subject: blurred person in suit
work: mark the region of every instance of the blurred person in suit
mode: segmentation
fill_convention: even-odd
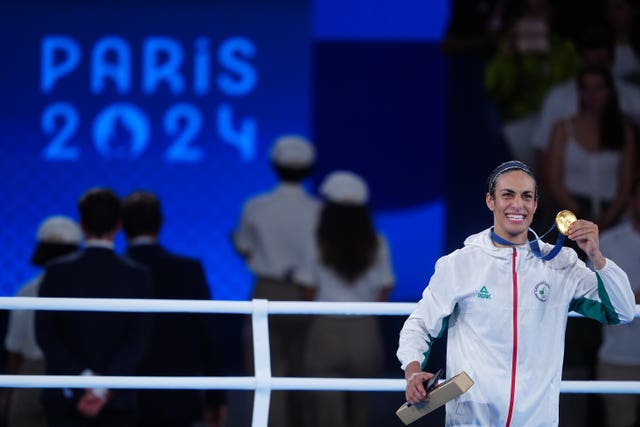
[[[35,314],[33,310],[12,310],[10,313],[7,334],[4,343],[8,356],[6,370],[6,374],[35,375],[42,375],[45,371],[45,361],[42,351],[36,342],[34,320]],[[30,261],[33,266],[44,267],[49,261],[77,251],[82,241],[82,232],[79,225],[69,217],[61,215],[55,215],[45,218],[39,225],[36,235],[36,245]],[[28,388],[18,388],[14,389],[3,389],[3,406],[7,413],[7,427],[37,427],[46,425],[44,410],[40,402],[42,389]],[[18,290],[17,297],[36,297],[43,277],[42,271]]]
[[[271,164],[279,179],[278,185],[272,190],[251,198],[244,205],[239,224],[232,237],[235,249],[244,258],[249,269],[256,276],[252,297],[277,301],[299,301],[304,299],[303,288],[293,281],[293,273],[300,264],[304,248],[313,238],[321,203],[304,189],[303,182],[310,174],[315,160],[315,149],[310,141],[298,135],[284,135],[276,140],[270,152]],[[302,356],[309,318],[302,316],[280,316],[269,317],[269,329],[271,356],[271,370],[273,376],[301,376],[303,371]],[[271,407],[269,413],[269,427],[291,427],[301,425],[303,417],[302,402],[296,402],[300,395],[289,391],[276,391],[271,393]],[[245,333],[245,362],[249,372],[253,374],[253,354],[250,322],[247,322]]]
[[[155,194],[144,191],[135,191],[122,200],[123,227],[128,245],[126,256],[147,267],[151,275],[152,298],[161,299],[207,300],[211,299],[205,276],[204,268],[199,260],[177,255],[164,248],[159,242],[159,236],[163,222],[163,218],[160,201]],[[150,341],[140,369],[141,375],[156,376],[220,376],[222,371],[215,353],[224,351],[223,346],[216,344],[215,324],[213,315],[190,313],[157,313],[153,317]],[[212,390],[203,393],[198,390],[149,390],[139,391],[140,408],[139,427],[189,427],[200,421],[209,427],[223,426],[226,418],[226,397],[224,391]]]
[[[308,299],[332,302],[386,302],[395,282],[388,245],[385,238],[376,231],[367,205],[369,192],[367,184],[360,176],[348,171],[337,171],[328,175],[319,188],[326,201],[322,207],[315,240],[305,253],[305,263],[296,273],[296,279],[307,287]],[[309,375],[323,377],[367,378],[379,375],[383,362],[383,341],[377,317],[373,316],[325,316],[314,316],[311,324],[305,356],[305,362]],[[315,427],[364,427],[370,425],[368,417],[369,407],[368,392],[321,391],[314,394],[311,418]]]
[[[603,341],[598,353],[597,379],[613,381],[640,381],[640,320],[636,317],[631,323],[615,327],[603,325]],[[628,201],[629,213],[629,221],[625,221],[613,228],[602,233],[600,245],[628,275],[635,298],[636,304],[640,304],[640,231],[640,176],[633,183]],[[636,394],[601,394],[604,407],[605,423],[606,427],[634,427],[640,420],[640,397]]]
[[[148,339],[150,322],[141,313],[127,312],[48,311],[40,310],[36,313],[36,338],[45,355],[47,375],[88,375],[123,376],[137,375]],[[151,298],[151,292],[148,272],[142,267],[116,255],[113,249],[114,239],[121,226],[121,205],[118,196],[108,188],[91,188],[83,194],[78,203],[81,227],[85,237],[85,249],[48,264],[39,291],[40,297],[81,298]],[[43,392],[43,402],[49,427],[66,426],[136,427],[137,405],[137,394],[135,390],[122,389],[110,390],[102,388],[74,389],[47,388]]]

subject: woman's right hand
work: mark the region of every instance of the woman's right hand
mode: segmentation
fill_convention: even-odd
[[[435,374],[432,373],[421,371],[420,365],[417,361],[409,364],[405,370],[405,375],[407,382],[405,393],[406,401],[411,404],[417,404],[426,400],[427,394],[424,384]]]

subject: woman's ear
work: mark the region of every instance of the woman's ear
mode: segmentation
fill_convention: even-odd
[[[489,194],[491,193],[486,193],[486,203],[489,210],[493,212],[495,207],[495,202],[494,198]]]

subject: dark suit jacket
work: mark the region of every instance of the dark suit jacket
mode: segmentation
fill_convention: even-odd
[[[153,316],[153,323],[150,343],[142,365],[142,375],[183,376],[221,375],[222,371],[216,352],[215,315],[186,313],[158,313]],[[197,260],[176,255],[155,244],[130,245],[126,255],[149,269],[152,279],[153,298],[166,299],[195,299],[210,300],[210,294],[202,264]],[[181,421],[188,422],[198,419],[202,413],[203,403],[202,393],[196,390],[140,390],[140,416],[143,421],[155,420],[159,421],[175,420],[174,426]],[[225,394],[220,391],[210,391],[205,394],[208,405],[214,406],[224,402]]]
[[[46,373],[52,375],[77,375],[87,368],[101,375],[136,375],[148,340],[150,323],[148,319],[139,313],[63,311],[48,311],[38,310],[36,314],[36,333],[38,342],[45,355],[47,368]],[[43,297],[101,298],[151,298],[149,274],[143,267],[121,258],[108,248],[89,247],[82,251],[55,261],[47,266],[38,294]],[[50,414],[62,411],[68,412],[82,394],[84,390],[73,390],[73,396],[66,396],[63,389],[45,389],[43,397],[45,406]],[[111,390],[112,397],[103,410],[135,411],[137,405],[135,390]]]

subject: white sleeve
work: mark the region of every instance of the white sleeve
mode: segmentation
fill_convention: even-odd
[[[387,241],[383,236],[379,236],[380,245],[379,246],[379,254],[376,263],[376,276],[377,283],[381,289],[392,287],[395,283],[395,277],[393,271],[389,246]]]
[[[568,90],[569,87],[565,85],[557,86],[551,89],[544,98],[537,123],[533,130],[531,142],[534,149],[541,150],[545,150],[548,148],[552,130],[555,123],[559,120],[573,115],[577,110],[577,95],[575,91]]]
[[[9,316],[9,321],[4,344],[6,350],[15,353],[22,353],[25,346],[26,330],[25,332],[26,316],[26,310],[11,310]]]
[[[435,271],[423,293],[422,297],[417,306],[405,322],[400,333],[397,355],[403,370],[411,362],[418,361],[423,368],[426,363],[433,340],[442,336],[448,326],[448,319],[455,307],[457,300],[455,283],[453,283],[453,267],[450,258],[446,256],[438,260],[435,267]]]
[[[25,354],[29,347],[28,345],[30,332],[34,331],[34,314],[33,310],[18,309],[10,311],[8,325],[4,343],[5,349],[11,352]],[[42,277],[42,273],[38,277],[20,288],[16,295],[18,297],[33,297],[37,296],[37,288]]]
[[[607,257],[605,266],[594,273],[586,267],[581,267],[587,271],[579,281],[576,291],[576,297],[572,302],[571,309],[585,316],[607,324],[629,323],[634,319],[636,310],[635,305],[635,298],[627,274],[616,264]]]
[[[253,233],[251,223],[251,212],[249,204],[245,204],[241,215],[240,222],[237,229],[234,231],[232,236],[234,245],[237,251],[243,254],[250,254],[253,247]]]
[[[317,246],[314,238],[307,238],[302,253],[298,254],[299,258],[293,271],[293,281],[300,285],[309,288],[318,287],[317,273],[318,275],[317,269],[319,261],[318,256]]]
[[[616,79],[616,83],[618,92],[620,107],[623,112],[630,117],[632,121],[636,124],[636,126],[640,125],[640,89],[634,84],[629,83],[621,79]]]

